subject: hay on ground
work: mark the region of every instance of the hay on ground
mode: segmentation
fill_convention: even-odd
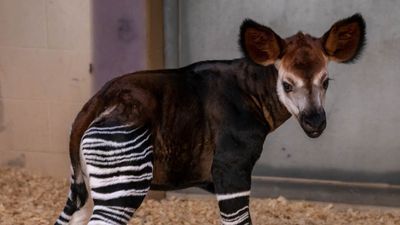
[[[64,180],[41,176],[17,169],[3,168],[0,172],[0,225],[38,225],[53,224],[64,205],[68,189],[68,182]],[[400,225],[400,209],[390,209],[373,207],[368,209],[357,209],[350,207],[339,207],[334,204],[324,204],[299,201],[289,201],[281,197],[276,199],[251,199],[251,211],[254,224],[259,225]],[[189,225],[194,224],[198,225],[219,224],[217,204],[214,199],[190,199],[178,197],[170,197],[160,201],[148,199],[144,202],[131,221],[129,225]]]

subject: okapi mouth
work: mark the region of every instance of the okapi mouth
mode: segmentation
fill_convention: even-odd
[[[317,138],[323,133],[323,129],[322,131],[314,131],[310,132],[306,131],[304,132],[306,133],[308,137],[313,138]]]
[[[323,132],[326,127],[326,119],[325,112],[323,109],[322,111],[308,114],[303,114],[299,117],[299,121],[302,128],[307,135],[311,138],[316,138],[320,136]]]

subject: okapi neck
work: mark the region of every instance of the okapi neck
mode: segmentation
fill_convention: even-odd
[[[277,84],[278,72],[274,65],[266,66],[261,66],[253,63],[246,59],[242,59],[239,67],[241,67],[243,72],[237,74],[238,83],[243,92],[247,94],[254,104],[254,110],[256,110],[258,114],[262,115],[263,119],[268,123],[271,131],[276,129],[292,116],[291,115],[286,108],[280,101],[277,92]]]

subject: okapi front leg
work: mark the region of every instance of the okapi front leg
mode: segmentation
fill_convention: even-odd
[[[238,192],[229,194],[217,194],[217,198],[220,210],[221,222],[224,225],[232,225],[251,224],[251,221],[249,209],[249,199],[250,191],[246,191],[242,192]]]
[[[231,130],[227,129],[219,136],[216,150],[213,161],[212,170],[212,178],[214,183],[216,196],[219,204],[221,220],[221,224],[226,225],[252,225],[249,206],[249,201],[251,186],[251,174],[255,163],[261,154],[264,137],[260,131],[265,128],[259,126],[251,130],[246,130],[242,128],[238,134],[237,129]]]
[[[212,172],[216,194],[220,211],[221,220],[221,224],[226,225],[240,225],[251,224],[251,220],[249,208],[250,184],[251,171],[244,170],[240,171],[236,166],[241,166],[232,162],[229,166],[225,160],[222,162],[214,159],[213,170],[213,174]]]
[[[94,124],[86,131],[81,144],[82,151],[89,177],[89,183],[94,204],[93,213],[90,219],[89,225],[108,224],[120,225],[127,224],[133,215],[135,210],[139,207],[150,188],[150,184],[153,176],[151,131],[145,126],[139,127],[133,124],[125,124],[103,121]]]

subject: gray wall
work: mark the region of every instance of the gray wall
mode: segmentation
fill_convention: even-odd
[[[337,20],[351,15],[356,12],[361,12],[366,19],[368,44],[361,59],[356,64],[346,65],[330,64],[329,68],[332,81],[327,96],[326,108],[328,119],[328,126],[324,134],[318,139],[308,139],[295,120],[291,119],[267,138],[264,151],[255,170],[255,175],[283,176],[358,181],[400,183],[400,102],[398,98],[400,94],[400,16],[400,1],[346,0],[304,0],[300,1],[290,0],[187,0],[181,1],[166,1],[166,17],[172,32],[176,32],[175,40],[179,40],[178,44],[172,42],[171,33],[167,33],[166,46],[168,56],[178,55],[177,60],[167,61],[167,66],[183,66],[196,61],[212,59],[228,59],[240,57],[237,42],[239,27],[244,18],[249,17],[272,28],[283,37],[289,36],[300,30],[319,37]],[[171,15],[179,18],[178,23],[174,23]]]

